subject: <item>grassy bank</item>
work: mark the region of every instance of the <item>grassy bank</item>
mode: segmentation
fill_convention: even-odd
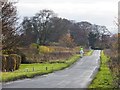
[[[87,56],[93,55],[92,54],[94,50],[90,50],[90,51],[84,54]]]
[[[40,65],[40,63],[34,64],[21,64],[20,68],[18,68],[20,69],[13,72],[3,72],[2,75],[2,79],[1,77],[0,81],[4,82],[13,81],[19,79],[27,78],[31,78],[38,75],[44,75],[42,74],[52,73],[54,71],[60,70],[65,68],[69,66],[75,62],[79,59],[80,55],[75,55],[70,58],[66,60],[62,60],[65,62],[48,63],[50,62],[45,63],[41,63]]]
[[[101,61],[100,70],[93,81],[92,80],[92,84],[88,87],[91,88],[112,88],[113,86],[113,79],[109,68],[107,63],[109,60],[109,58],[105,55],[103,51],[101,53]]]

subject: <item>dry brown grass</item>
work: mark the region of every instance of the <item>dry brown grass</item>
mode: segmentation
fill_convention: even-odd
[[[51,60],[57,60],[66,59],[75,54],[80,51],[79,50],[78,48],[68,48],[57,46],[46,46],[49,48],[53,49],[54,51],[50,53],[44,53],[46,54],[39,53],[39,51],[35,48],[28,48],[30,47],[26,48],[19,48],[22,53],[26,56],[26,60],[23,61],[26,63],[40,63],[45,62]]]

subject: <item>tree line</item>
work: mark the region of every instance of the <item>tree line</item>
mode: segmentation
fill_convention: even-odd
[[[91,24],[90,22],[84,21],[78,22],[59,17],[57,15],[54,11],[45,9],[41,10],[33,16],[31,17],[24,17],[24,18],[21,24],[18,27],[18,18],[16,6],[12,3],[10,2],[6,2],[8,3],[2,3],[2,14],[1,18],[2,22],[2,49],[5,50],[6,50],[20,46],[28,46],[33,43],[36,43],[40,45],[61,45],[71,47],[76,45],[80,46],[80,45],[88,47],[90,46],[94,48],[95,47],[109,47],[108,38],[110,38],[110,34],[108,30],[105,26],[95,25],[97,24]]]
[[[78,22],[76,22],[72,20],[64,19],[66,18],[57,17],[55,13],[51,10],[47,10],[43,9],[45,10],[41,10],[32,17],[24,17],[23,21],[21,25],[22,34],[21,34],[23,42],[22,44],[28,45],[32,43],[37,43],[41,45],[49,45],[51,43],[59,43],[59,42],[61,38],[62,37],[68,34],[70,34],[71,37],[74,41],[76,45],[90,46],[95,47],[97,46],[98,47],[104,46],[103,43],[103,41],[106,47],[108,47],[108,43],[104,40],[107,40],[109,38],[110,34],[108,30],[105,26],[103,26],[92,24],[86,21]],[[107,30],[107,35],[106,33]]]

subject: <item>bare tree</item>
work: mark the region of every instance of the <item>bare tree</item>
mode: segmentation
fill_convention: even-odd
[[[17,14],[17,10],[15,6],[14,6],[12,2],[4,2],[6,3],[2,3],[2,13],[1,17],[2,21],[2,49],[9,49],[14,48],[18,43],[18,39],[17,41],[18,37],[17,33],[16,33],[18,29],[17,26],[17,21],[18,19]]]
[[[49,20],[55,16],[55,13],[54,12],[50,10],[44,10],[46,9],[42,10],[38,13],[37,13],[35,17],[33,17],[33,24],[34,22],[33,26],[34,28],[36,24],[37,26],[37,33],[38,31],[37,38],[38,36],[37,40],[37,43],[40,44],[45,44],[46,42],[48,32],[49,28],[48,30],[48,23],[51,21]]]
[[[53,11],[49,10],[47,10],[43,9],[45,10],[40,10],[40,12],[36,14],[36,15],[30,18],[26,17],[24,19],[22,23],[22,26],[24,33],[26,36],[31,38],[32,41],[32,42],[43,45],[44,43],[45,45],[47,41],[47,37],[49,30],[49,24],[51,20],[51,18],[55,17],[56,15]],[[34,37],[34,40],[32,40],[33,39]]]

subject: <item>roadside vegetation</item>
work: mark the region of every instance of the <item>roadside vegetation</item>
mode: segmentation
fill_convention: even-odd
[[[87,56],[93,55],[92,54],[94,50],[91,50],[87,53],[84,54]]]
[[[0,45],[0,57],[0,62],[2,62],[2,77],[0,77],[0,81],[6,82],[24,78],[31,78],[37,75],[41,75],[53,72],[54,71],[60,70],[65,68],[77,61],[80,56],[79,54],[80,50],[80,47],[84,48],[85,53],[85,57],[86,55],[88,56],[92,54],[93,50],[88,51],[90,50],[87,48],[91,47],[92,48],[99,47],[102,49],[106,48],[110,48],[110,44],[109,41],[110,37],[109,32],[107,36],[105,32],[103,31],[107,30],[106,26],[102,26],[94,24],[89,23],[91,22],[84,21],[78,22],[74,22],[74,21],[59,17],[57,15],[54,11],[45,9],[41,10],[37,13],[34,15],[30,17],[24,17],[21,23],[19,25],[18,21],[19,22],[16,5],[8,0],[7,2],[3,3],[2,4],[2,15],[1,17],[2,23],[0,22],[2,29],[2,34],[0,39],[2,43],[2,45]],[[103,61],[102,64],[100,74],[101,78],[105,79],[105,77],[101,77],[103,73],[107,73],[108,77],[110,73],[106,63],[108,59],[102,52],[102,56],[101,57]],[[117,79],[118,78],[120,74],[116,68],[118,68],[120,64],[115,64],[119,62],[116,57],[112,59],[110,65],[113,70]],[[116,80],[117,85],[120,80],[120,79]],[[114,38],[113,41],[115,41]],[[114,55],[113,52],[112,55]],[[109,84],[109,79],[108,82]]]
[[[92,82],[90,86],[88,87],[91,88],[113,88],[113,79],[112,74],[110,70],[108,65],[108,61],[111,59],[105,55],[103,51],[101,53],[101,62],[100,69],[95,78]]]
[[[60,61],[58,61],[54,62],[56,61],[52,62],[41,63],[27,64],[21,64],[20,68],[17,70],[13,72],[2,72],[2,80],[1,78],[2,82],[4,82],[11,81],[24,78],[31,78],[37,75],[41,75],[51,73],[54,71],[60,70],[65,68],[69,66],[75,62],[80,58],[80,55],[75,55],[73,56],[68,59]]]
[[[105,54],[109,56],[110,56],[109,67],[112,72],[114,79],[114,87],[120,89],[120,59],[119,61],[120,55],[120,51],[119,53],[120,49],[120,34],[115,34],[111,37],[111,41],[109,42],[111,42],[111,46],[110,49],[106,50],[105,49]]]
[[[32,78],[39,75],[42,75],[54,72],[55,71],[61,70],[66,68],[70,66],[74,63],[80,58],[80,54],[76,54],[66,59],[60,60],[51,60],[43,63],[39,63],[25,64],[21,64],[19,69],[13,72],[4,72],[0,73],[2,74],[2,79],[1,77],[0,82],[2,81],[3,82],[13,81],[15,80],[27,78]],[[91,52],[91,55],[93,51],[92,52],[91,50],[86,52],[85,51],[86,55],[90,55]]]

